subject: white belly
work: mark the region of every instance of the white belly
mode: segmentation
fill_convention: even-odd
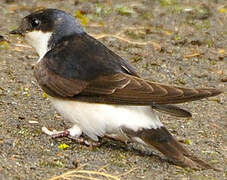
[[[94,140],[98,140],[98,136],[102,137],[106,134],[111,134],[119,132],[121,127],[126,127],[135,131],[142,128],[153,128],[155,129],[163,126],[158,117],[155,113],[150,106],[136,106],[114,105],[101,104],[93,103],[89,103],[73,101],[52,98],[51,100],[54,106],[59,113],[66,119],[77,125],[82,131],[84,133]]]

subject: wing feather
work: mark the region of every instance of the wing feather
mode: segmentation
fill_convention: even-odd
[[[104,46],[104,45],[88,35],[84,34],[83,35],[73,36],[70,41],[64,40],[56,46],[54,50],[49,51],[35,67],[34,70],[35,76],[42,89],[51,96],[97,103],[115,104],[136,105],[169,104],[182,103],[187,101],[191,101],[219,94],[221,91],[214,89],[197,89],[183,88],[175,86],[170,86],[152,82],[139,77],[129,63]],[[176,108],[172,108],[172,112],[181,111]],[[168,106],[162,108],[162,110],[166,110]]]
[[[93,81],[91,81],[85,89],[83,89],[79,96],[76,97],[79,99],[88,100],[89,102],[89,97],[93,97],[92,101],[110,104],[117,104],[140,105],[151,105],[152,103],[159,104],[171,104],[182,103],[187,101],[191,101],[211,96],[219,94],[221,91],[214,89],[195,89],[183,88],[175,86],[170,86],[151,82],[138,77],[137,77],[122,73],[119,73],[114,75],[101,77]]]
[[[61,77],[55,73],[51,71],[46,67],[44,62],[41,62],[35,66],[35,75],[40,85],[49,95],[64,98],[68,98],[97,103],[117,104],[138,105],[166,104],[171,104],[182,103],[187,101],[191,101],[211,96],[216,95],[220,93],[220,91],[215,89],[198,89],[180,88],[182,87],[164,85],[148,81],[141,78],[130,75],[123,73],[117,73],[113,75],[103,76],[97,77],[96,79],[89,81],[84,81],[76,79],[68,79]]]
[[[86,87],[88,83],[85,81],[80,80],[76,79],[68,79],[61,77],[47,68],[45,61],[41,61],[35,66],[34,70],[34,74],[39,84],[44,91],[51,96],[55,97],[68,98],[72,97],[78,94]]]

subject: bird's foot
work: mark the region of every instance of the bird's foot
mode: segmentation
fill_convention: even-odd
[[[70,135],[72,134],[72,128],[61,131],[52,130],[54,131],[52,131],[46,128],[47,127],[42,127],[42,131],[46,134],[52,137],[53,138],[67,137],[68,138],[79,144],[85,145],[91,147],[91,148],[98,147],[102,144],[99,142],[92,141],[80,136],[81,134],[79,136],[75,135],[74,136]]]
[[[42,127],[42,132],[52,137],[52,138],[67,137],[71,134],[70,133],[68,130],[60,131],[53,130],[53,131],[50,130],[45,127]]]

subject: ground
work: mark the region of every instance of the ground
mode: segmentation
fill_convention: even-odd
[[[178,118],[160,114],[162,121],[172,134],[178,138],[189,149],[202,159],[221,169],[220,173],[212,170],[195,171],[181,168],[170,163],[159,153],[153,150],[149,150],[142,146],[134,144],[124,145],[104,138],[104,144],[98,148],[92,148],[77,144],[68,139],[53,139],[42,133],[41,127],[45,126],[51,129],[61,130],[70,127],[70,123],[64,120],[55,112],[48,99],[38,85],[33,75],[33,66],[38,58],[36,53],[17,36],[9,36],[8,32],[17,27],[22,17],[37,9],[46,7],[62,9],[76,17],[80,20],[87,32],[97,38],[119,55],[130,61],[136,68],[139,74],[143,77],[157,82],[189,87],[214,87],[226,90],[227,72],[227,5],[225,0],[211,1],[207,0],[197,1],[164,0],[142,1],[131,0],[125,1],[98,0],[90,2],[86,0],[70,0],[66,1],[58,0],[19,0],[1,0],[0,5],[0,121],[0,179],[48,179],[74,169],[77,165],[84,170],[100,171],[117,176],[122,179],[183,179],[207,180],[226,179],[227,172],[226,149],[227,151],[226,138],[227,105],[226,98],[226,93],[211,98],[179,105],[192,112],[193,117],[189,119]]]

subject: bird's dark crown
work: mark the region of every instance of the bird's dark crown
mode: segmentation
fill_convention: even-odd
[[[83,28],[81,26],[77,20],[72,16],[68,14],[63,11],[56,9],[43,9],[45,10],[40,10],[36,11],[25,17],[23,19],[20,26],[17,30],[12,31],[11,33],[16,34],[25,34],[28,32],[36,31],[49,32],[53,33],[51,39],[51,45],[55,44],[61,39],[65,37],[70,36],[74,34],[80,34],[84,32]]]

